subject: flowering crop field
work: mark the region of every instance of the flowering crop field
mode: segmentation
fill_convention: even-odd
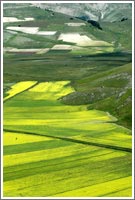
[[[75,106],[70,106],[62,104],[60,100],[61,97],[75,91],[70,85],[70,81],[44,82],[38,83],[34,81],[29,83],[28,87],[23,87],[24,83],[22,82],[15,84],[9,91],[10,98],[4,102],[4,135],[3,139],[4,145],[4,196],[7,197],[91,197],[126,197],[131,196],[132,187],[131,168],[131,131],[128,129],[116,124],[117,119],[108,113],[97,110],[87,110],[87,105]],[[17,89],[19,84],[20,90]]]

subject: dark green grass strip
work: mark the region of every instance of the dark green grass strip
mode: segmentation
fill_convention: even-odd
[[[79,153],[71,156],[66,156],[58,158],[55,158],[50,160],[46,160],[34,162],[18,165],[7,167],[4,168],[4,181],[14,180],[17,179],[25,177],[42,173],[46,172],[49,173],[56,172],[62,169],[62,170],[75,167],[79,167],[81,162],[81,166],[82,165],[86,163],[89,163],[89,159],[90,159],[98,156],[92,156],[89,152],[85,153],[87,152],[83,153]],[[106,153],[101,155],[100,156],[106,155]]]
[[[17,166],[6,167],[4,170],[4,181],[14,180],[17,179],[25,177],[39,174],[46,173],[49,175],[50,173],[53,174],[63,171],[64,174],[64,170],[65,172],[65,176],[69,177],[68,173],[66,176],[66,172],[65,170],[69,170],[69,168],[72,175],[72,177],[75,170],[76,175],[82,174],[86,174],[88,172],[95,173],[98,177],[97,171],[104,173],[115,171],[124,171],[128,168],[129,168],[130,162],[129,158],[127,158],[127,155],[114,158],[110,158],[103,160],[96,161],[92,160],[93,157],[93,159],[100,156],[98,155],[91,155],[90,152],[85,154],[87,155],[86,156],[79,154],[74,156],[63,157],[55,159],[40,161],[32,163],[28,163]],[[101,157],[106,155],[110,153],[104,153],[99,157]],[[62,177],[60,176],[61,179],[65,178],[64,176]],[[116,170],[116,162],[117,164],[117,170]],[[119,162],[118,161],[122,161],[122,164]],[[130,174],[130,169],[129,172]]]
[[[6,106],[19,107],[17,106],[22,107],[29,107],[27,108],[31,107],[35,107],[48,106],[56,106],[61,105],[61,103],[57,101],[43,100],[38,100],[34,101],[21,99],[22,100],[18,99],[16,99],[20,96],[15,95],[18,97],[14,99],[12,100],[14,101],[8,101]],[[14,95],[13,97],[15,97]]]
[[[24,90],[20,92],[9,98],[5,100],[4,99],[4,103],[8,101],[8,100],[13,98],[18,95],[34,87],[39,84],[37,83],[39,82],[36,83],[28,88],[27,88]]]
[[[132,152],[132,149],[131,148],[123,147],[116,146],[104,144],[101,144],[93,142],[89,142],[75,139],[71,138],[64,137],[54,136],[45,135],[44,133],[44,135],[36,133],[24,131],[11,130],[5,129],[3,130],[7,132],[20,133],[34,135],[38,135],[47,137],[57,139],[59,139],[75,143],[78,143],[86,145],[98,146],[99,147],[111,149],[116,150],[128,152]]]
[[[36,142],[21,144],[14,145],[10,145],[4,146],[4,155],[18,154],[21,153],[36,151],[50,149],[58,148],[59,147],[63,147],[71,145],[73,145],[73,143],[70,143],[66,141],[59,140],[55,141],[57,140],[51,140],[49,141],[44,141]]]
[[[16,171],[24,170],[28,169],[31,170],[35,168],[46,166],[52,166],[58,164],[58,165],[62,163],[72,162],[76,160],[76,161],[79,160],[88,159],[86,158],[90,157],[92,158],[97,156],[98,155],[92,155],[99,151],[99,149],[93,150],[90,149],[89,151],[85,152],[77,153],[76,151],[76,154],[70,155],[65,156],[65,155],[61,157],[55,158],[44,160],[31,162],[17,165],[4,167],[4,171],[5,173],[9,173],[13,172],[12,173]],[[108,150],[110,152],[104,153],[103,152],[99,155],[98,156],[101,156],[106,155],[111,153],[111,149],[110,151]]]

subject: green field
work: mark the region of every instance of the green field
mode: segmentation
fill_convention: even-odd
[[[105,15],[105,19],[111,19],[110,21],[102,20],[99,22],[102,30],[83,20],[68,14],[64,14],[47,9],[42,9],[32,4],[4,3],[3,17],[8,21],[3,23],[4,28],[3,33],[3,42],[4,46],[3,61],[3,91],[4,101],[3,105],[4,109],[3,142],[3,197],[28,197],[94,197],[132,197],[132,191],[132,88],[132,22],[131,18],[121,21],[123,13],[119,13],[119,9],[111,10],[109,16]],[[75,26],[70,26],[66,24],[72,23],[76,24]],[[83,23],[83,26],[79,26],[75,23]],[[50,34],[46,32],[55,32],[55,34]],[[129,10],[128,17],[131,14],[131,10]],[[80,16],[84,14],[80,10]],[[128,8],[125,8],[126,13],[128,12]],[[88,10],[86,5],[84,11]],[[35,28],[39,31],[34,32]]]
[[[30,196],[34,197],[41,196],[61,196],[59,197],[78,196],[85,197],[110,196],[115,197],[115,195],[122,196],[131,196],[131,131],[115,124],[116,118],[102,111],[94,110],[89,111],[85,105],[79,106],[70,106],[62,104],[57,99],[75,90],[69,86],[69,81],[60,81],[58,82],[42,82],[23,92],[9,98],[4,104],[4,191],[4,196],[18,197],[21,196],[25,197]],[[15,84],[14,89],[19,84],[23,86],[24,82]]]

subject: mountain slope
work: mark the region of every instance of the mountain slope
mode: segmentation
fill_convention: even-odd
[[[132,4],[130,3],[63,3],[65,4],[60,3],[46,4],[37,3],[33,3],[33,5],[39,7],[43,9],[49,9],[58,12],[66,14],[77,17],[84,16],[90,19],[98,21],[107,21],[111,22],[116,21],[120,21],[123,17],[131,19],[132,17],[131,12],[132,8]]]

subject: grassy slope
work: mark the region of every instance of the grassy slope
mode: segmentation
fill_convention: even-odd
[[[89,47],[81,50],[71,52],[67,51],[49,51],[48,53],[39,55],[38,54],[14,53],[4,55],[4,83],[13,83],[11,82],[34,80],[42,81],[63,80],[72,80],[72,86],[76,89],[76,93],[66,98],[63,102],[70,104],[85,104],[92,103],[89,108],[96,108],[104,110],[107,110],[119,118],[120,123],[125,126],[131,128],[131,89],[126,90],[124,89],[129,82],[129,76],[126,80],[124,73],[131,74],[131,66],[123,67],[119,67],[116,71],[116,67],[121,66],[127,63],[131,62],[131,54],[116,52],[121,49],[126,50],[131,50],[131,21],[127,20],[123,22],[116,22],[110,23],[104,22],[102,25],[103,31],[97,29],[86,23],[86,26],[76,27],[70,27],[63,24],[71,21],[70,16],[58,13],[52,15],[52,11],[44,10],[34,7],[27,7],[24,12],[20,9],[4,9],[4,16],[25,17],[34,17],[36,21],[27,22],[5,23],[4,27],[11,25],[16,27],[19,23],[22,26],[39,26],[41,30],[58,30],[57,36],[46,37],[22,33],[14,34],[6,32],[4,33],[5,39],[4,46],[8,47],[9,46],[17,48],[28,48],[50,48],[57,44],[67,44],[61,41],[58,42],[56,39],[61,32],[78,32],[86,35],[94,39],[103,40],[114,44],[116,53],[105,53],[101,55],[86,56],[94,51],[98,52],[101,48],[103,52],[108,51],[108,47],[104,48],[94,47],[91,51]],[[100,73],[108,77],[113,73],[109,70],[114,68],[114,74],[120,73],[121,78],[107,79],[103,81],[99,80]],[[122,91],[128,95],[127,99],[123,102],[122,98],[117,99],[117,97]],[[116,106],[111,107],[113,100],[120,108],[116,111]],[[6,92],[10,85],[4,84],[4,91]],[[97,84],[93,85],[92,78],[95,77]],[[78,19],[74,19],[73,22],[82,22]],[[101,103],[94,103],[98,100]],[[11,15],[10,10],[14,10]],[[94,97],[90,94],[94,92]],[[121,108],[120,105],[126,105]],[[105,87],[103,89],[99,86]],[[80,83],[76,80],[79,79]],[[121,44],[121,47],[118,45]],[[104,96],[101,94],[104,93]]]
[[[76,90],[77,91],[71,94],[70,94],[62,99],[62,102],[69,104],[75,105],[76,104],[80,105],[85,103],[86,104],[90,104],[89,109],[97,109],[101,110],[108,111],[119,119],[118,123],[119,123],[129,128],[132,126],[132,115],[131,117],[132,109],[132,100],[131,79],[132,64],[127,64],[120,67],[118,67],[114,69],[108,70],[99,74],[95,74],[86,78],[82,79],[79,80],[73,83],[73,86]]]
[[[4,196],[36,196],[58,196],[62,197],[73,196],[115,196],[119,190],[118,196],[131,196],[131,154],[124,147],[131,148],[131,136],[129,130],[110,122],[115,121],[115,119],[106,113],[99,111],[88,111],[85,106],[67,106],[60,103],[57,98],[69,93],[73,90],[70,86],[66,86],[69,82],[54,82],[50,83],[41,83],[30,89],[7,100],[4,104],[4,128],[10,130],[4,133]],[[115,149],[116,146],[124,149],[122,150]],[[106,189],[99,192],[104,185]],[[85,141],[90,142],[89,144],[85,144]],[[111,183],[111,189],[108,187]],[[12,115],[8,114],[12,111]]]
[[[14,80],[34,80],[36,75],[36,77],[39,81],[50,80],[75,80],[85,77],[90,76],[96,73],[98,74],[99,73],[103,71],[114,68],[127,63],[131,61],[131,55],[126,55],[124,54],[120,55],[118,54],[117,56],[112,54],[109,57],[103,58],[97,55],[94,57],[84,57],[73,56],[67,52],[63,51],[57,51],[57,53],[49,52],[45,54],[39,55],[33,55],[29,56],[29,55],[18,54],[14,53],[13,55],[5,55],[4,58],[4,66],[5,82],[9,81],[11,82]],[[20,75],[18,76],[20,77],[16,77],[16,74]],[[113,60],[113,62],[110,61]]]
[[[132,47],[132,20],[128,19],[128,20],[122,22],[116,21],[118,22],[101,22],[101,26],[103,29],[104,30],[100,30],[95,28],[90,25],[88,25],[85,27],[83,28],[86,30],[87,34],[90,33],[94,35],[97,38],[101,40],[113,43],[115,45],[116,51],[119,51],[120,49],[124,50],[128,50],[131,51]]]

